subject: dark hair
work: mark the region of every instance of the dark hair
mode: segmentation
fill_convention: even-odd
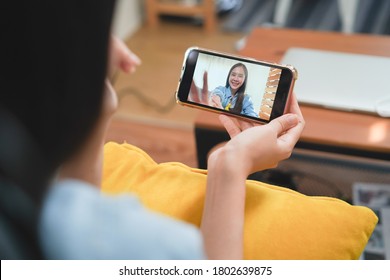
[[[3,41],[0,47],[0,105],[30,136],[43,160],[48,167],[46,177],[50,177],[56,168],[79,149],[95,124],[101,110],[104,81],[106,75],[108,48],[114,1],[79,0],[57,1],[48,0],[40,1],[20,0],[22,1],[6,1],[2,7],[0,14]],[[44,168],[38,164],[31,169]]]
[[[230,108],[230,111],[237,113],[241,113],[243,105],[243,103],[245,92],[247,81],[248,75],[248,71],[246,66],[242,63],[235,63],[230,69],[227,78],[225,87],[227,88],[230,86],[229,83],[229,78],[233,70],[238,67],[242,67],[244,70],[245,75],[245,79],[242,85],[238,89],[236,93],[237,95],[237,99],[235,104],[233,108]]]

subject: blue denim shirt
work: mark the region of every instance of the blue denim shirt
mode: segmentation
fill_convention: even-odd
[[[151,259],[202,259],[206,257],[203,248],[203,243],[199,229],[194,226],[151,211],[143,207],[137,198],[132,195],[108,195],[101,193],[99,189],[84,182],[76,180],[65,180],[54,184],[45,201],[42,212],[39,231],[42,248],[46,258],[51,259],[138,259],[142,260]]]
[[[234,108],[237,98],[237,96],[232,97],[232,95],[230,87],[227,88],[223,86],[220,86],[216,88],[211,92],[211,96],[216,95],[220,97],[221,99],[223,108],[225,108],[228,104],[231,99],[231,108]],[[258,113],[255,112],[251,98],[248,94],[244,95],[243,105],[241,113],[250,116],[255,117],[259,117]]]

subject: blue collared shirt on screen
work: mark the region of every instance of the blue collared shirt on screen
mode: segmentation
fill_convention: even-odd
[[[231,89],[230,87],[229,87],[220,86],[216,88],[211,92],[211,96],[216,95],[220,97],[223,108],[226,108],[228,105],[230,101],[232,103],[231,104],[230,108],[234,108],[237,98],[237,96],[232,96]],[[254,108],[253,103],[250,96],[247,94],[244,95],[243,105],[241,113],[250,116],[254,117],[258,117],[258,115],[255,111]]]

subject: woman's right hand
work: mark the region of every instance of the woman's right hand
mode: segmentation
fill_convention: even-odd
[[[220,120],[232,138],[223,148],[230,152],[233,158],[239,159],[244,170],[248,175],[254,172],[276,167],[279,162],[289,157],[303,130],[304,126],[304,120],[294,93],[288,105],[289,109],[287,114],[275,119],[268,124],[255,126],[254,124],[243,121],[238,121],[230,117],[223,115],[220,116]]]
[[[289,113],[278,118],[265,125],[256,126],[252,123],[241,121],[221,115],[220,119],[232,138],[225,145],[211,153],[208,160],[208,167],[207,186],[205,204],[202,219],[201,229],[204,237],[205,246],[209,259],[241,259],[243,255],[243,247],[246,191],[245,184],[248,175],[254,172],[274,167],[282,160],[288,158],[300,136],[304,126],[304,121],[297,102],[293,95],[289,107]]]
[[[203,75],[203,85],[201,89],[196,86],[194,81],[192,81],[190,89],[189,100],[196,103],[200,104],[209,105],[209,98],[210,94],[208,88],[208,75],[206,71],[205,71]]]

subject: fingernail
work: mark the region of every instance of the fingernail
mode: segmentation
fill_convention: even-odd
[[[289,114],[287,117],[288,124],[289,123],[292,125],[296,125],[298,123],[298,119],[297,115],[293,114]]]
[[[139,65],[141,64],[141,60],[138,56],[131,52],[130,51],[129,55],[132,59],[134,63],[138,64]]]

